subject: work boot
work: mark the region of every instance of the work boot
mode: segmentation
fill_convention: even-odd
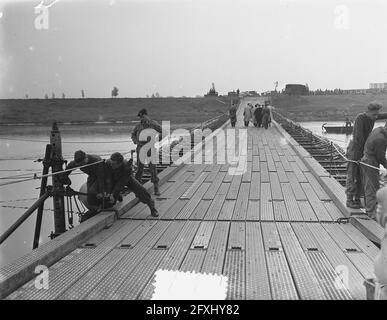
[[[154,185],[154,195],[159,196],[160,196],[159,187],[159,186],[158,182],[155,182]]]
[[[351,199],[347,199],[346,203],[346,207],[354,209],[360,209],[360,205],[355,203],[355,201]]]
[[[153,216],[154,217],[158,217],[159,215],[157,209],[154,207],[150,207],[152,217]]]
[[[363,206],[360,199],[355,199],[353,202],[356,204],[354,205],[359,205],[360,208],[363,208]]]

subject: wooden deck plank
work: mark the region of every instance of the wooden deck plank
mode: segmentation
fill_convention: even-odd
[[[141,292],[145,287],[147,283],[151,278],[154,274],[157,269],[160,262],[166,253],[164,250],[157,250],[151,249],[146,255],[123,282],[119,288],[112,294],[106,298],[114,300],[131,300],[138,299]]]
[[[248,183],[241,183],[240,188],[239,195],[236,201],[233,214],[232,216],[232,220],[246,220],[247,209],[248,205],[249,195],[250,184]]]
[[[281,251],[282,249],[282,245],[280,237],[275,223],[273,222],[262,222],[261,225],[262,234],[265,251]]]
[[[307,224],[302,222],[301,223],[297,222],[292,222],[291,225],[293,229],[293,230],[297,237],[300,244],[304,251],[309,251],[313,252],[318,251],[322,251],[321,247],[310,231],[307,227]]]
[[[272,200],[284,200],[284,198],[282,192],[280,183],[276,172],[271,172],[269,173],[270,179],[270,183],[272,196]]]
[[[226,197],[226,199],[231,200],[235,200],[237,199],[242,177],[241,175],[234,175],[232,179],[232,181]]]
[[[202,222],[201,222],[200,226],[194,238],[190,248],[193,249],[207,249],[213,230],[215,226],[215,222],[211,221],[204,221]]]
[[[207,211],[207,212],[204,218],[206,220],[216,220],[218,217],[221,211],[224,201],[225,201],[228,190],[230,184],[228,183],[222,183],[222,184],[218,190],[218,194],[215,197]]]
[[[292,229],[289,223],[277,223],[277,227],[283,244],[285,254],[291,270],[294,282],[297,288],[297,291],[301,299],[306,300],[319,300],[327,298],[324,294],[313,271],[303,250],[299,243],[297,238]]]
[[[286,172],[293,172],[293,169],[290,164],[287,157],[285,156],[281,156],[280,158],[282,166]]]
[[[290,164],[296,177],[297,181],[301,183],[302,182],[308,182],[307,178],[298,166],[296,162],[290,162]]]
[[[202,267],[206,252],[205,250],[193,250],[189,249],[185,257],[179,270],[185,272],[200,272],[201,267]]]
[[[266,155],[268,170],[270,172],[276,172],[276,167],[272,156],[270,155]]]
[[[242,178],[242,182],[251,182],[252,170],[252,164],[251,162],[247,162],[246,168],[246,172],[244,174],[243,172]]]
[[[292,172],[287,172],[287,176],[291,185],[293,192],[295,196],[296,200],[300,200],[304,201],[308,200],[303,190],[294,173]]]
[[[246,216],[246,220],[254,220],[259,221],[260,219],[260,204],[259,200],[249,200],[248,205],[247,213]]]
[[[298,300],[298,297],[296,288],[292,278],[291,272],[287,263],[286,258],[284,252],[280,251],[267,251],[266,256],[271,287],[273,299],[276,300]]]
[[[252,177],[250,185],[250,190],[249,199],[254,200],[259,200],[261,191],[260,189],[261,185],[260,173],[258,172],[253,172],[252,175]]]
[[[158,221],[152,220],[142,220],[138,227],[127,235],[118,245],[118,247],[132,248],[135,247],[138,242],[156,225]]]
[[[320,251],[307,251],[307,257],[310,264],[315,273],[319,283],[326,297],[332,300],[352,300],[351,295],[347,288],[343,286],[339,287],[336,283],[339,275],[330,263],[324,253]]]
[[[89,294],[98,283],[100,281],[110,272],[114,269],[117,263],[123,258],[125,254],[125,250],[114,250],[109,253],[99,262],[77,281],[67,288],[57,299],[60,300],[77,300],[84,299],[87,294]]]
[[[218,172],[215,179],[212,182],[207,191],[203,196],[203,199],[210,200],[214,199],[215,196],[219,188],[223,182],[223,180],[226,174],[225,172]]]
[[[187,204],[189,201],[190,200],[182,199],[176,199],[172,205],[162,214],[160,214],[161,219],[175,219],[176,217]]]
[[[379,250],[370,240],[351,224],[340,224],[340,228],[350,237],[352,241],[354,241],[359,248],[373,260],[375,260],[375,259],[379,253]]]
[[[270,182],[269,175],[268,167],[266,162],[263,162],[260,164],[261,182]]]
[[[271,190],[270,183],[262,183],[261,185],[261,189],[260,210],[260,214],[261,220],[265,220],[272,221],[274,220],[274,216],[272,202]]]
[[[201,271],[202,272],[214,274],[221,274],[222,271],[226,248],[229,228],[229,222],[225,222],[217,221],[215,227],[207,251],[207,253],[202,266]]]
[[[207,176],[205,180],[205,182],[213,182],[220,171],[221,167],[221,164],[214,164],[211,166],[211,170],[210,172]]]
[[[335,221],[340,218],[344,218],[345,216],[337,207],[333,202],[334,201],[325,201],[323,203],[327,211],[334,221]]]
[[[318,220],[318,219],[313,209],[308,201],[297,201],[297,204],[303,217],[303,220],[306,221],[310,221],[317,222]]]
[[[255,172],[259,172],[260,170],[260,161],[259,156],[253,156],[252,165],[252,171]]]
[[[187,221],[179,234],[161,261],[159,268],[166,270],[178,270],[185,257],[187,252],[196,233],[200,224],[198,221]],[[141,293],[139,299],[151,299],[154,291],[153,283],[155,279],[154,275],[148,282],[144,289]]]
[[[171,221],[167,221],[159,220],[158,222],[151,227],[152,228],[145,233],[144,233],[142,237],[137,241],[133,239],[131,241],[125,240],[129,238],[128,237],[120,244],[119,248],[128,248],[139,247],[144,248],[144,247],[148,248],[152,248],[158,240],[164,233],[171,224]],[[138,231],[142,229],[136,228],[137,232]]]
[[[330,201],[331,199],[323,189],[320,184],[317,180],[313,175],[312,173],[308,172],[304,172],[305,175],[310,184],[320,200],[325,201]]]
[[[281,163],[282,162],[275,162],[276,167],[278,176],[280,182],[289,182],[288,178],[284,169]]]
[[[281,183],[281,186],[285,204],[288,215],[290,221],[304,221],[304,218],[299,208],[295,197],[292,191],[292,189],[289,183]]]
[[[271,293],[269,279],[263,242],[260,223],[256,222],[246,223],[246,299],[263,300],[271,299]]]
[[[273,209],[274,213],[275,221],[289,221],[289,219],[284,201],[274,201],[273,204]]]
[[[199,204],[197,206],[194,210],[189,219],[194,220],[203,220],[206,215],[210,206],[211,206],[212,202],[211,200],[200,200]]]
[[[326,209],[322,201],[320,201],[309,183],[301,183],[302,188],[304,191],[307,197],[309,202],[313,209],[319,221],[331,221],[333,220]]]
[[[191,199],[200,186],[201,186],[205,179],[208,174],[208,172],[202,172],[193,182],[189,188],[180,196],[180,199]]]
[[[224,200],[223,205],[219,214],[218,219],[219,220],[231,220],[233,213],[236,201],[237,200],[226,200],[228,199]]]
[[[184,207],[176,217],[176,219],[188,219],[191,215],[194,210],[201,200],[203,196],[209,187],[211,183],[202,183],[196,192],[193,196],[187,203]]]
[[[225,263],[223,271],[223,274],[228,277],[228,281],[226,299],[229,300],[242,300],[246,298],[245,289],[245,252],[238,250],[227,250],[225,257]]]
[[[348,288],[351,294],[354,299],[365,299],[365,292],[363,284],[364,279],[342,250],[338,247],[334,241],[320,224],[307,224],[307,226],[323,250],[324,253],[332,265],[335,266],[335,270],[343,269],[348,270]]]
[[[153,248],[156,249],[169,249],[175,240],[176,238],[180,233],[184,226],[186,222],[184,221],[173,221],[168,227],[164,233],[158,240],[155,244]]]
[[[228,240],[228,250],[245,250],[245,239],[246,235],[245,226],[245,222],[231,222],[229,235]]]

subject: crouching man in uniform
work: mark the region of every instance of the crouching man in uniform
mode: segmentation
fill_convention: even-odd
[[[108,192],[111,198],[110,200],[113,204],[117,201],[122,201],[122,197],[120,194],[126,185],[130,190],[134,192],[137,198],[143,203],[147,205],[150,208],[152,217],[157,217],[158,213],[155,207],[155,203],[150,194],[132,175],[132,166],[131,161],[124,160],[122,153],[116,152],[111,155],[110,159],[106,160],[105,165],[106,172],[107,176],[107,184]]]
[[[82,222],[90,218],[96,214],[102,209],[111,207],[111,205],[108,201],[104,201],[104,198],[108,197],[105,181],[105,174],[104,163],[101,158],[97,155],[86,154],[83,150],[77,150],[74,155],[74,160],[69,163],[66,167],[66,170],[79,168],[80,170],[88,175],[87,180],[87,208],[90,210],[81,217],[81,222]],[[61,177],[63,184],[68,185],[72,185],[69,176],[72,171],[69,171],[64,173]],[[86,165],[86,167],[81,167]]]

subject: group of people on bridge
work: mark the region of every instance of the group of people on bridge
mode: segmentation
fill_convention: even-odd
[[[270,126],[271,122],[270,110],[267,103],[266,103],[262,105],[258,104],[258,103],[253,106],[251,103],[248,103],[244,109],[244,114],[243,112],[244,120],[244,126],[246,127],[250,126],[249,125],[251,121],[255,127],[262,127],[266,129]]]
[[[87,207],[89,210],[86,215],[80,217],[82,222],[99,212],[102,209],[110,208],[115,205],[117,201],[122,202],[122,193],[126,187],[130,191],[134,192],[137,198],[149,207],[152,216],[157,217],[158,213],[155,207],[155,203],[147,189],[141,183],[145,163],[140,160],[140,148],[148,142],[140,140],[140,134],[142,130],[152,128],[161,134],[161,126],[155,121],[149,118],[146,109],[142,109],[138,114],[140,121],[135,127],[132,133],[132,141],[136,144],[137,160],[137,171],[135,176],[133,176],[133,159],[126,160],[122,154],[118,152],[113,153],[108,160],[103,160],[100,156],[87,153],[81,150],[76,151],[74,155],[74,160],[69,163],[66,168],[67,171],[61,175],[61,180],[64,185],[70,185],[71,183],[69,176],[72,170],[79,169],[88,175],[87,182]],[[152,182],[154,186],[154,193],[156,196],[160,195],[159,188],[159,180],[156,165],[150,162],[149,167]]]

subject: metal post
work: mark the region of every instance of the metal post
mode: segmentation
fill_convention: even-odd
[[[55,232],[50,235],[54,237],[58,236],[66,231],[65,213],[64,202],[64,195],[63,197],[64,190],[63,185],[59,176],[59,175],[52,176],[53,190],[54,217]],[[63,162],[62,153],[61,136],[56,122],[54,122],[52,128],[50,138],[50,142],[52,150],[51,160],[52,172],[54,173],[59,171],[63,171]]]
[[[20,217],[18,219],[13,225],[6,230],[6,232],[0,236],[0,244],[4,242],[24,221],[49,197],[49,193],[44,193],[24,214]]]
[[[44,206],[44,202],[42,202],[42,203],[39,207],[37,212],[35,230],[33,244],[33,249],[37,248],[39,246],[39,242],[42,220]],[[43,170],[42,174],[43,176],[48,174],[50,166],[51,166],[51,151],[52,149],[50,144],[46,144],[45,156],[43,160]],[[40,197],[41,197],[45,194],[47,185],[47,177],[43,177],[41,181],[40,192],[39,198]]]

